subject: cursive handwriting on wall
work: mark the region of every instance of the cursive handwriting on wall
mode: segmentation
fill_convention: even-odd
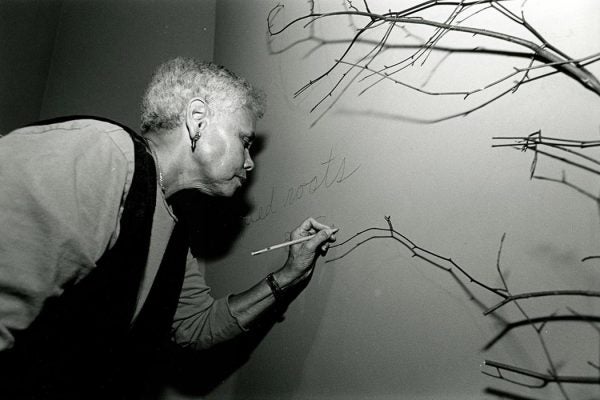
[[[335,154],[332,146],[326,160],[320,163],[320,167],[318,172],[306,179],[302,179],[299,183],[294,183],[289,186],[284,187],[272,186],[268,202],[257,205],[252,213],[244,217],[245,224],[248,225],[265,220],[282,209],[293,206],[304,198],[329,189],[336,185],[342,184],[354,175],[360,168],[360,164],[353,166],[345,156],[341,157]]]

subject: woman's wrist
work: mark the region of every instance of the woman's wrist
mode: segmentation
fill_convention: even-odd
[[[277,302],[281,301],[284,295],[283,289],[282,289],[274,275],[274,273],[270,273],[266,276],[265,280],[270,289],[275,301],[276,302]]]
[[[274,278],[277,282],[280,288],[284,291],[295,284],[299,279],[296,275],[291,273],[284,267],[272,273]]]

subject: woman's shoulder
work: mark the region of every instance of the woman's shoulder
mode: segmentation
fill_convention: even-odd
[[[104,118],[89,116],[70,116],[41,121],[17,129],[2,137],[0,141],[0,149],[7,151],[17,151],[23,157],[29,152],[38,152],[41,148],[46,152],[59,152],[66,156],[71,155],[83,156],[88,153],[95,152],[95,157],[107,157],[112,158],[120,155],[129,161],[133,161],[134,154],[132,136],[137,134],[132,130],[120,123]]]

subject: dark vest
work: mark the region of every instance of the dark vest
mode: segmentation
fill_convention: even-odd
[[[135,170],[120,222],[120,232],[116,244],[102,256],[93,270],[81,281],[67,287],[62,295],[48,300],[39,315],[28,329],[15,335],[15,347],[0,356],[0,399],[122,399],[147,398],[157,381],[153,375],[169,342],[171,325],[182,287],[188,246],[185,233],[181,223],[176,224],[153,285],[141,311],[132,324],[137,297],[148,256],[152,223],[156,200],[156,173],[154,161],[142,139],[130,131],[135,151]]]

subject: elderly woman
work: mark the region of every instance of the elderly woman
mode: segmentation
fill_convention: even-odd
[[[177,57],[158,67],[142,101],[141,136],[111,121],[94,118],[65,118],[21,128],[0,139],[0,351],[0,398],[99,398],[114,399],[140,396],[153,364],[169,342],[201,350],[239,335],[277,302],[288,288],[301,288],[308,278],[318,256],[335,239],[333,230],[309,217],[291,234],[293,239],[317,233],[311,240],[292,246],[286,264],[246,291],[215,300],[204,282],[202,268],[190,251],[190,231],[185,214],[175,215],[169,199],[190,190],[214,197],[231,197],[245,182],[254,165],[249,150],[255,136],[255,124],[264,112],[264,96],[243,79],[220,66]],[[203,204],[199,201],[194,212],[203,213]]]

